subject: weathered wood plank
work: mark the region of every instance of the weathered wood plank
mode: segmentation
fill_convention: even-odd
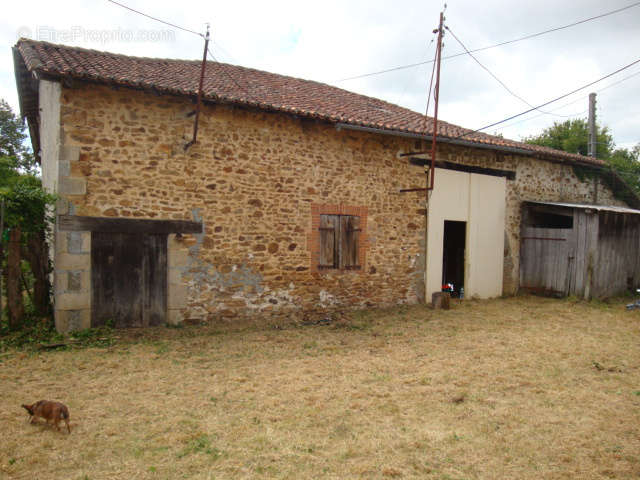
[[[356,216],[341,216],[340,219],[341,249],[340,268],[347,269],[356,269],[360,267],[358,263],[358,243],[360,231],[360,219]]]
[[[521,259],[521,287],[537,291],[566,295],[570,285],[570,280],[568,276],[572,268],[572,261],[570,253],[573,249],[572,229],[541,228],[522,226]]]
[[[166,320],[167,290],[167,234],[143,234],[92,232],[91,250],[92,264],[91,280],[92,288],[92,327],[103,325],[109,320],[116,327],[143,327],[163,324]]]
[[[584,296],[585,281],[586,277],[587,253],[586,245],[587,237],[587,225],[586,213],[581,209],[574,209],[574,233],[576,240],[576,244],[574,253],[575,257],[574,280],[574,285],[570,292],[570,294],[582,297]]]
[[[91,240],[91,269],[92,297],[91,304],[92,308],[91,323],[92,327],[104,326],[107,321],[114,321],[115,317],[115,304],[114,300],[115,290],[115,280],[112,266],[115,260],[115,245],[110,236],[102,233],[93,233]]]
[[[143,326],[157,326],[166,323],[167,299],[167,235],[158,234],[156,235],[145,235],[145,250],[143,266],[144,283],[145,287],[144,296]]]
[[[118,218],[94,217],[67,215],[58,215],[58,228],[62,231],[83,231],[100,232],[144,234],[198,233],[202,233],[203,229],[202,223],[192,221],[180,220],[161,220]]]
[[[469,173],[480,174],[498,177],[505,177],[509,180],[515,180],[516,176],[516,172],[512,170],[506,170],[489,168],[469,165],[465,165],[446,161],[436,161],[436,167],[443,169]],[[410,158],[410,163],[413,165],[424,166],[431,161],[417,157]]]
[[[338,215],[320,215],[320,225],[319,266],[321,268],[338,268],[338,242],[335,240],[338,238],[339,228]]]

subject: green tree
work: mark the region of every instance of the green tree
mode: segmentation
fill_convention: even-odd
[[[587,119],[571,119],[563,122],[555,122],[552,126],[545,129],[541,134],[527,137],[523,140],[527,143],[545,146],[571,153],[576,153],[587,156],[588,152],[589,132]],[[596,124],[596,157],[602,159],[608,159],[612,154],[614,147],[614,143],[613,138],[607,127],[602,127]]]
[[[608,160],[609,163],[623,179],[630,186],[640,195],[640,142],[636,146],[631,149],[621,148],[614,150],[609,159]]]
[[[10,107],[4,100],[0,100],[0,202],[3,214],[3,230],[0,234],[0,265],[3,271],[9,326],[13,330],[20,327],[24,319],[23,291],[27,288],[34,312],[41,317],[50,315],[50,288],[48,278],[50,272],[46,239],[48,228],[50,224],[49,207],[54,199],[43,190],[34,156],[24,143],[27,137],[24,124],[13,112]],[[22,267],[23,259],[28,262],[28,276]]]
[[[0,98],[0,159],[4,159],[0,172],[6,174],[5,166],[13,170],[33,174],[37,173],[37,164],[33,155],[28,147],[24,143],[27,138],[26,129],[25,125],[19,117],[15,115],[8,103],[4,100]],[[3,177],[0,177],[1,183]]]
[[[612,136],[607,127],[596,126],[597,137],[596,142],[596,157],[607,162],[613,171],[620,176],[636,195],[640,196],[640,144],[630,150],[623,148],[616,149]],[[583,119],[575,119],[562,122],[555,122],[552,126],[545,129],[541,134],[524,138],[526,143],[550,147],[559,150],[584,155],[588,154],[589,131],[587,120]],[[627,202],[633,201],[633,195],[621,182],[616,180],[610,175],[602,175],[603,180],[608,183],[617,197]]]

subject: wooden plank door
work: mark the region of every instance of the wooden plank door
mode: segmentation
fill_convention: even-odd
[[[568,295],[571,290],[571,285],[574,280],[575,262],[575,243],[572,229],[523,227],[521,241],[520,284],[521,288],[541,293],[562,296]]]
[[[131,327],[143,327],[163,324],[166,320],[167,284],[167,234],[141,234],[93,232],[91,244],[92,272],[92,327],[99,326],[111,321],[116,328]]]

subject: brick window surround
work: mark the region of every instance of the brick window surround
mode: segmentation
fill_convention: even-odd
[[[311,205],[311,230],[308,234],[308,243],[310,246],[311,259],[310,270],[313,273],[357,273],[361,274],[365,272],[366,260],[366,255],[369,245],[367,231],[367,221],[368,211],[367,207],[359,206],[351,206],[339,204],[314,204]],[[361,268],[354,270],[326,269],[318,269],[320,252],[320,215],[346,215],[359,217],[360,221],[360,232],[358,240],[358,263]]]

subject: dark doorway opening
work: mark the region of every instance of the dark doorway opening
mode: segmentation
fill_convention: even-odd
[[[443,252],[443,276],[442,280],[443,286],[447,284],[453,284],[453,289],[452,296],[459,296],[461,288],[464,288],[464,271],[466,238],[466,222],[460,221],[448,221],[444,220],[444,227]]]

